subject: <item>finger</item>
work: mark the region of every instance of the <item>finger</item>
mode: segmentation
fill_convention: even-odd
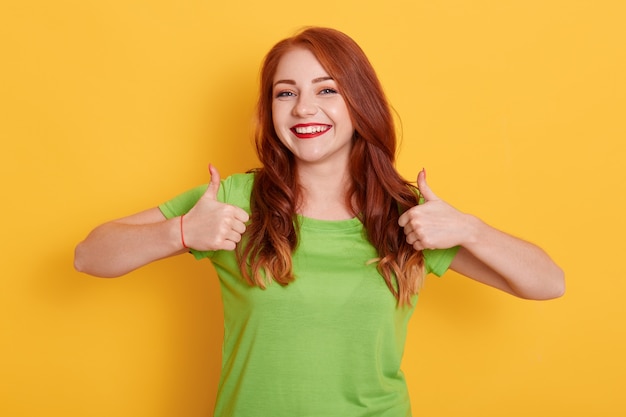
[[[238,221],[237,221],[233,223],[231,227],[236,233],[240,234],[240,235],[244,233],[246,229],[246,227],[245,223]]]
[[[406,242],[416,250],[423,250],[424,246],[420,239],[413,235],[410,235],[406,237]]]
[[[242,238],[242,234],[237,232],[233,230],[225,239],[236,243],[240,242]]]
[[[223,250],[227,250],[231,251],[235,249],[236,249],[236,242],[234,242],[230,240],[224,240],[224,242],[220,245],[219,249]]]
[[[425,201],[431,201],[439,199],[435,193],[431,190],[426,181],[426,173],[425,169],[421,169],[423,170],[419,172],[417,179],[417,183],[420,194],[424,197]]]
[[[418,236],[414,233],[410,233],[405,236],[405,238],[406,242],[410,245],[412,245],[419,241],[419,240]]]
[[[429,248],[429,244],[425,240],[420,237],[416,235],[412,235],[410,239],[407,235],[407,243],[411,245],[414,249],[420,251]]]
[[[422,251],[428,248],[424,247],[420,241],[416,241],[412,246],[417,251]]]
[[[234,215],[235,219],[243,223],[246,223],[249,219],[249,214],[244,210],[240,208],[237,209],[240,209],[236,211]]]
[[[213,200],[217,200],[217,195],[220,185],[220,176],[219,172],[216,167],[209,163],[209,171],[211,175],[211,179],[208,187],[205,193],[207,196]]]
[[[409,219],[409,216],[408,211],[406,211],[400,216],[398,220],[398,224],[399,226],[404,228],[408,223]]]
[[[411,224],[408,220],[404,226],[401,226],[403,229],[405,235],[408,235],[414,232],[414,229],[412,224]]]
[[[405,228],[405,233],[408,228],[410,228],[412,219],[416,210],[418,210],[419,206],[415,206],[411,208],[402,213],[398,219],[398,225],[401,227]]]
[[[422,208],[418,205],[411,208],[404,212],[398,219],[398,225],[405,229],[405,235],[413,231],[415,221],[419,219]]]

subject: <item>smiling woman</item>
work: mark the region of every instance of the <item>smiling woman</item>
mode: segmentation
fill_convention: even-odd
[[[238,174],[221,181],[218,170],[211,165],[211,182],[182,194],[159,206],[97,227],[76,249],[75,268],[97,276],[115,277],[164,257],[190,252],[198,259],[210,258],[219,274],[224,308],[225,331],[221,380],[215,412],[215,416],[372,416],[405,417],[411,415],[408,392],[401,366],[409,319],[413,311],[422,278],[426,273],[442,274],[450,267],[476,280],[523,298],[543,299],[561,296],[564,290],[563,273],[542,249],[490,227],[473,215],[463,214],[439,198],[428,186],[424,170],[418,174],[418,190],[395,171],[396,136],[390,109],[374,70],[361,49],[349,36],[332,29],[310,28],[278,43],[267,55],[262,68],[256,141],[261,167],[246,174]]]
[[[334,79],[328,75],[311,51],[300,47],[288,51],[281,59],[274,76],[274,97],[272,104],[273,124],[281,142],[294,156],[300,166],[307,165],[310,169],[332,172],[337,180],[341,183],[347,176],[348,161],[351,151],[354,132],[349,111]]]

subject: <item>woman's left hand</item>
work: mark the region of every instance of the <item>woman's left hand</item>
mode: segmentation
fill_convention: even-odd
[[[424,169],[418,174],[417,181],[418,189],[424,199],[423,203],[413,207],[402,214],[397,222],[403,227],[407,242],[417,250],[430,249],[444,249],[463,244],[471,235],[469,216],[459,211],[441,199],[431,190],[426,181],[426,173]]]
[[[442,200],[431,190],[426,182],[425,170],[421,170],[418,176],[417,183],[424,202],[408,210],[400,216],[398,223],[404,230],[406,241],[417,250],[430,249],[444,249],[460,246],[450,268],[463,275],[485,284],[523,298],[534,299],[548,299],[561,296],[565,290],[564,273],[542,249],[535,245],[507,234],[486,224],[476,217],[459,211]]]

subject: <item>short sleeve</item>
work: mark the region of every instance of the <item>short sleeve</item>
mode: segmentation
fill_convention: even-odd
[[[183,215],[187,213],[197,202],[205,192],[208,187],[208,184],[204,184],[191,189],[159,205],[158,207],[167,219]],[[191,249],[188,251],[193,254],[195,258],[199,260],[204,258],[210,256],[211,252],[204,252]]]
[[[447,271],[451,264],[454,257],[460,248],[458,246],[452,248],[431,250],[427,249],[423,251],[426,274],[432,273],[438,276],[442,276]]]
[[[161,204],[159,207],[164,216],[168,219],[182,215],[186,213],[194,206],[204,193],[206,190],[208,185],[204,184],[189,190],[177,196],[172,199]]]
[[[221,181],[217,196],[217,200],[225,203],[235,205],[249,212],[249,200],[254,176],[251,174],[235,174]],[[183,215],[189,211],[205,193],[209,184],[203,184],[189,190],[161,204],[158,207],[167,219]],[[215,252],[213,251],[200,251],[189,249],[196,259],[201,259],[212,256]]]

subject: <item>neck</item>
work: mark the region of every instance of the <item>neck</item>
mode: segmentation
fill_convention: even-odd
[[[343,220],[352,218],[354,215],[352,208],[346,205],[346,196],[349,189],[351,180],[348,171],[347,166],[339,172],[335,169],[325,169],[321,167],[299,166],[298,171],[299,182],[302,190],[302,200],[298,212],[304,216],[324,220]]]

